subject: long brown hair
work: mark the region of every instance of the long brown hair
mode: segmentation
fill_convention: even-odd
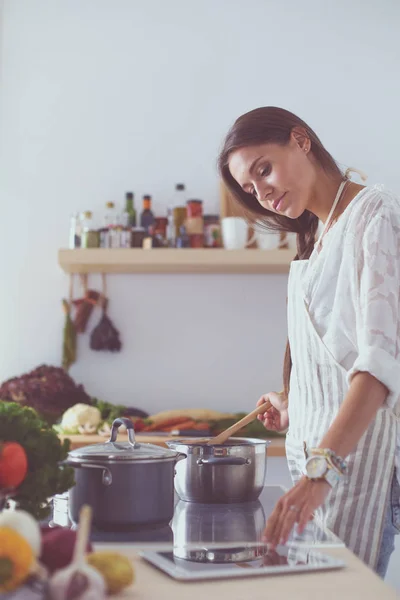
[[[261,107],[244,114],[236,120],[227,135],[218,159],[218,167],[223,181],[242,210],[244,216],[252,224],[258,227],[260,222],[267,229],[297,233],[297,253],[294,260],[305,259],[309,258],[313,249],[318,225],[318,218],[307,209],[298,219],[291,219],[263,208],[252,194],[246,193],[231,175],[228,164],[231,154],[240,148],[260,145],[268,143],[275,143],[283,146],[289,143],[291,132],[296,127],[303,128],[311,142],[310,151],[319,165],[323,168],[325,172],[334,177],[343,177],[341,171],[333,158],[325,148],[316,134],[307,124],[294,114],[284,109],[273,107]],[[292,365],[289,341],[286,347],[283,372],[284,391],[288,395],[291,369]]]

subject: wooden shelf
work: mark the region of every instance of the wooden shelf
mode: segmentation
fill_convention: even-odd
[[[288,273],[291,262],[294,256],[294,250],[266,250],[252,249],[236,250],[214,249],[151,249],[147,250],[139,249],[61,249],[58,256],[59,264],[66,273],[197,273]]]

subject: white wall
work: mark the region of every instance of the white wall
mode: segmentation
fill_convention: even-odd
[[[224,134],[236,116],[259,105],[280,105],[298,113],[313,126],[339,162],[366,170],[371,182],[381,181],[400,192],[398,157],[400,86],[398,77],[400,4],[395,0],[365,1],[273,0],[168,0],[5,0],[2,39],[2,83],[0,189],[1,213],[0,380],[23,372],[43,362],[59,365],[63,319],[60,298],[67,293],[68,279],[57,266],[57,249],[67,244],[70,212],[90,208],[99,216],[106,201],[122,199],[125,190],[153,194],[156,211],[161,214],[176,181],[186,182],[189,195],[203,198],[209,211],[218,207],[215,159]],[[110,315],[123,332],[124,350],[119,356],[100,355],[89,350],[87,337],[80,339],[79,360],[70,373],[91,392],[111,401],[131,403],[153,412],[165,407],[206,406],[224,409],[249,409],[261,393],[280,386],[281,363],[285,340],[286,276],[136,276],[109,277]],[[99,285],[95,277],[88,283]]]

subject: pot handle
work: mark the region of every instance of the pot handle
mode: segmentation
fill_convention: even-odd
[[[219,465],[247,465],[251,463],[251,459],[246,459],[242,457],[237,457],[231,456],[233,457],[225,457],[221,458],[215,457],[205,458],[201,458],[196,461],[199,466],[212,465],[214,466]]]
[[[82,463],[66,460],[59,464],[61,465],[69,466],[75,468],[85,468],[100,469],[103,471],[102,476],[102,481],[103,485],[108,486],[112,485],[112,475],[110,471],[106,466],[98,464],[92,463]]]
[[[131,420],[127,418],[121,417],[122,418],[117,418],[113,421],[111,429],[111,434],[108,442],[114,443],[117,439],[118,429],[122,424],[127,428],[129,444],[134,447],[136,446],[135,437],[135,433],[133,424]]]

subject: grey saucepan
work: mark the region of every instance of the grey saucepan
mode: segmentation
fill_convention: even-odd
[[[66,462],[70,466],[74,467],[76,485],[69,491],[69,517],[75,524],[78,520],[79,511],[83,504],[88,504],[92,507],[93,525],[99,528],[110,528],[118,526],[143,526],[159,523],[168,523],[173,516],[174,504],[174,474],[175,466],[180,459],[185,458],[180,452],[150,444],[140,444],[136,442],[133,423],[129,419],[120,418],[113,421],[110,439],[106,443],[88,446],[71,451]],[[117,442],[118,427],[126,425],[129,442]]]

